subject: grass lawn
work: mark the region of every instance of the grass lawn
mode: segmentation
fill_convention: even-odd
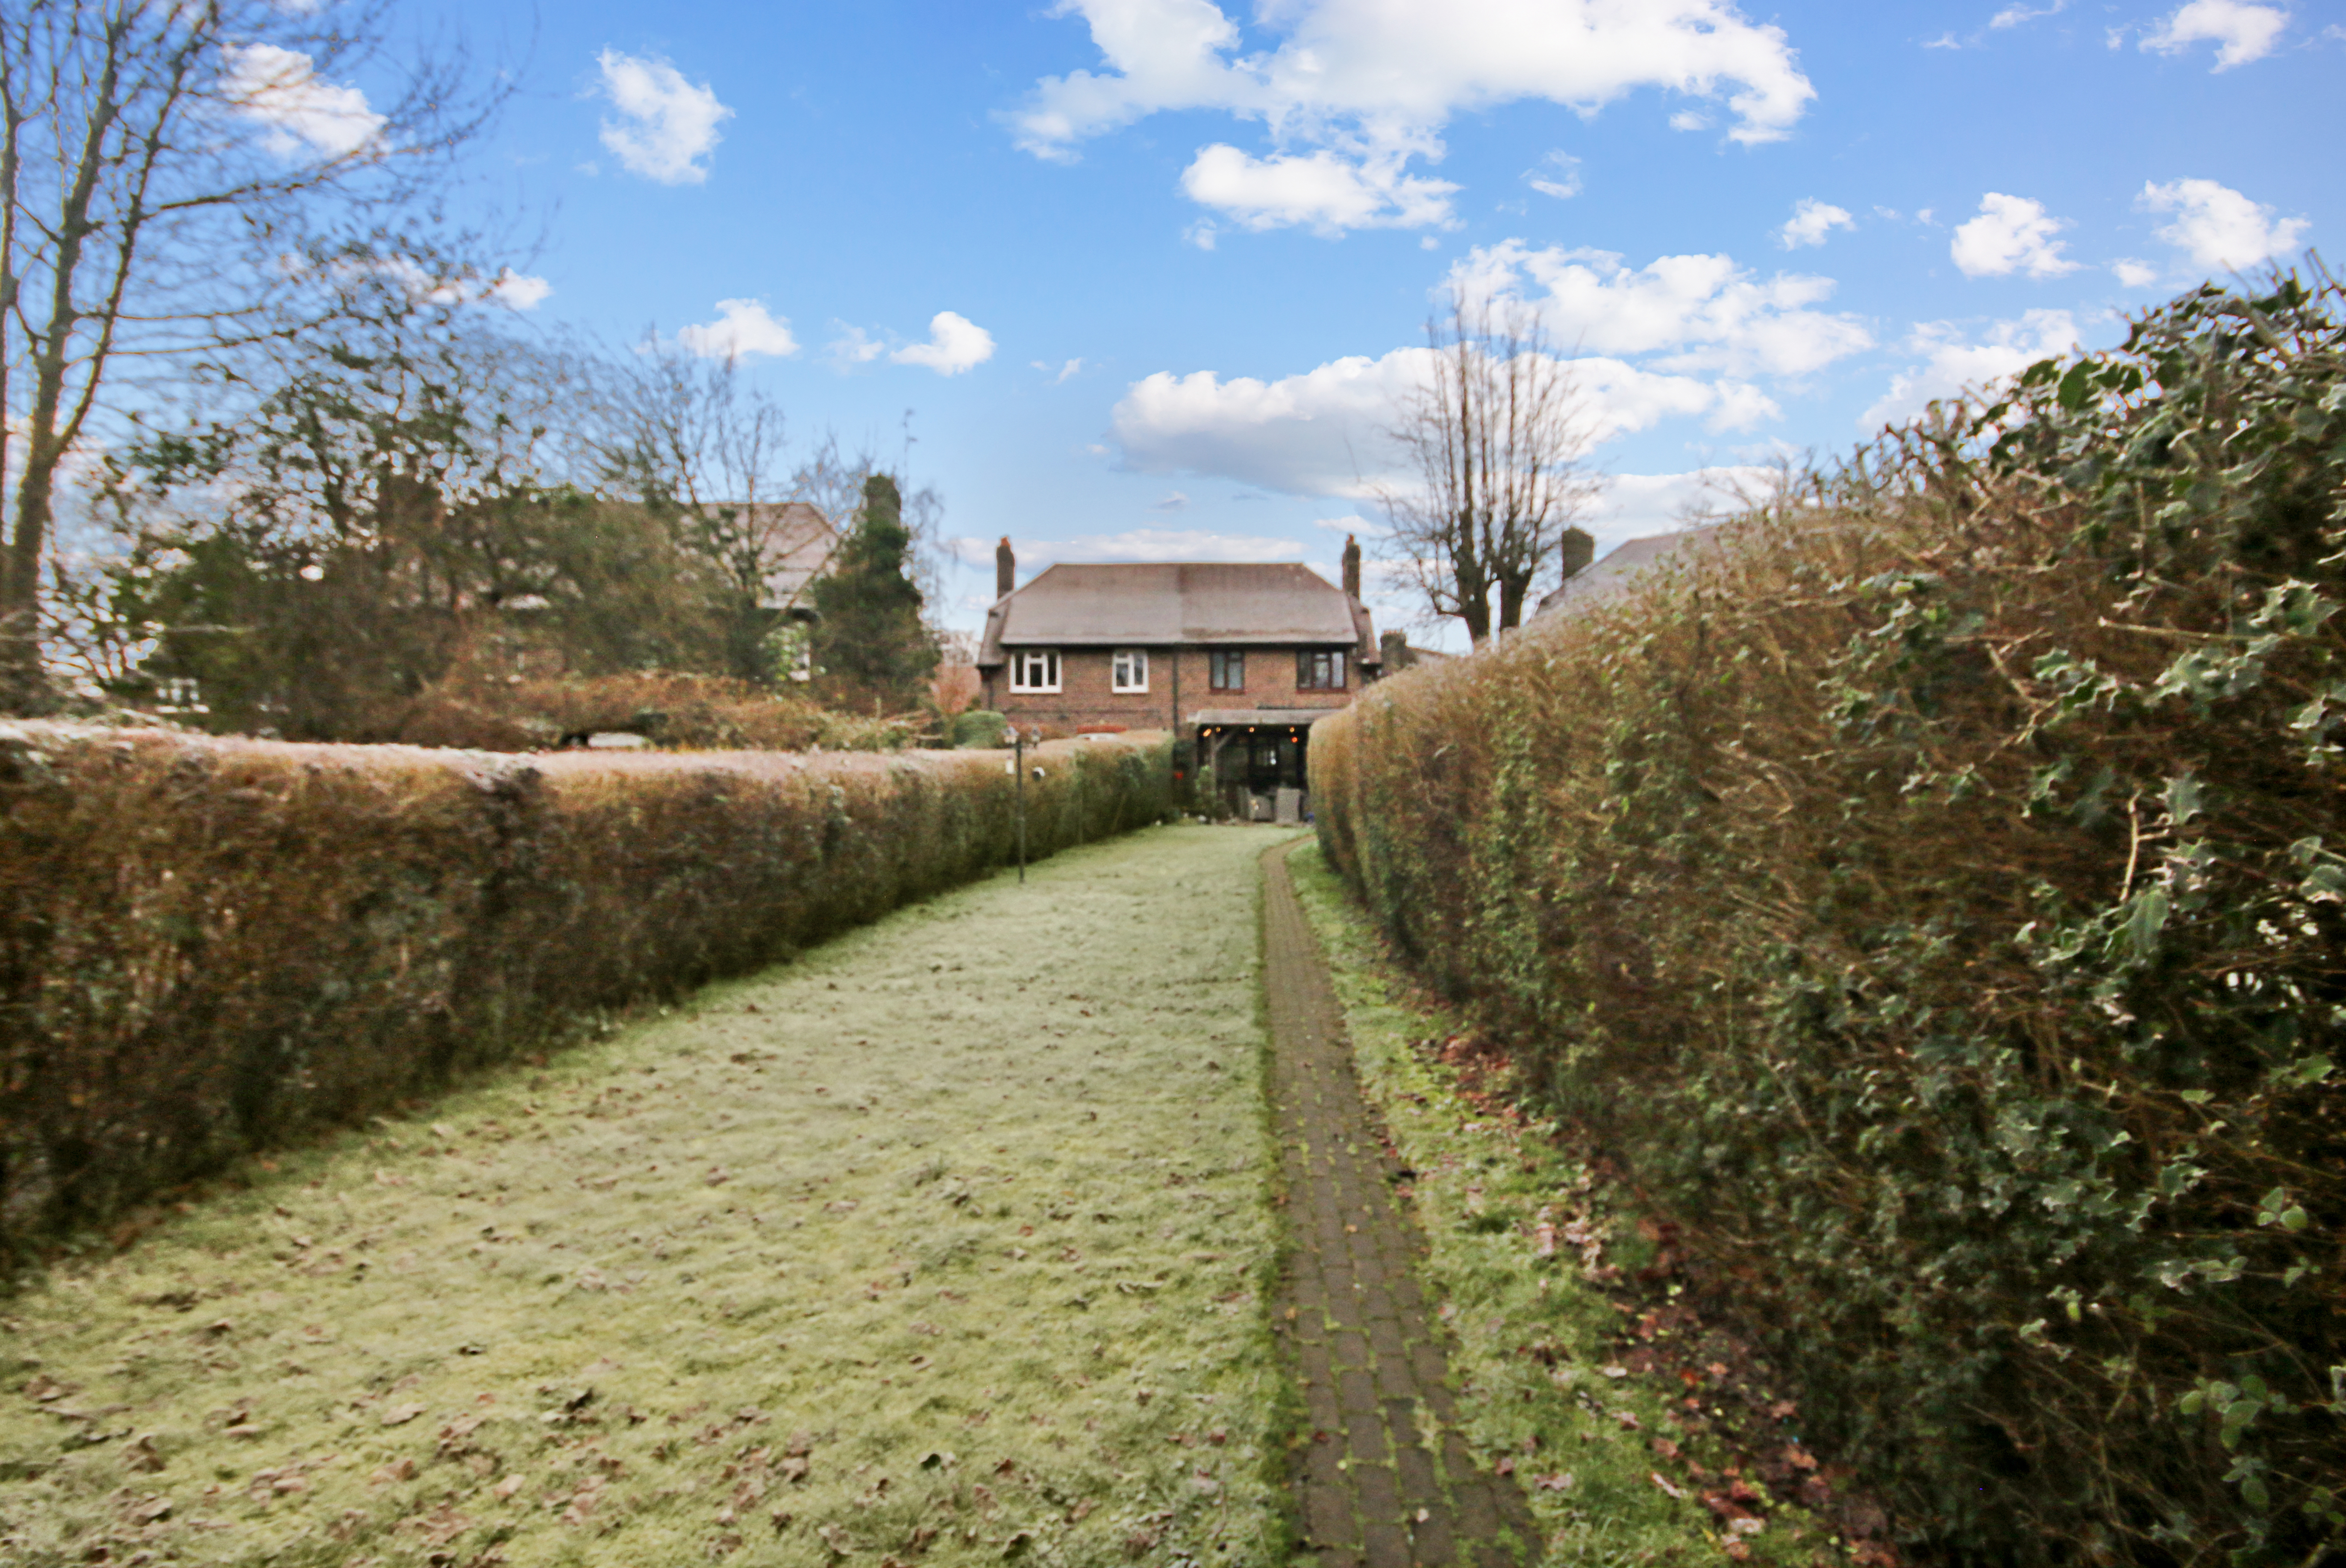
[[[1587,1169],[1558,1150],[1549,1129],[1519,1121],[1498,1102],[1480,1102],[1458,1071],[1423,1045],[1457,1036],[1462,1027],[1412,991],[1383,962],[1369,921],[1312,844],[1289,860],[1300,899],[1328,954],[1365,1093],[1384,1120],[1405,1166],[1414,1209],[1429,1237],[1426,1288],[1458,1341],[1450,1363],[1469,1440],[1522,1484],[1545,1536],[1547,1564],[1722,1563],[1729,1560],[1785,1567],[1838,1560],[1844,1544],[1798,1505],[1771,1498],[1760,1476],[1708,1432],[1717,1391],[1708,1377],[1658,1365],[1649,1343],[1673,1332],[1659,1314],[1628,1314],[1590,1279],[1586,1265],[1613,1275],[1637,1269],[1654,1251],[1619,1216],[1605,1214]]]
[[[1275,1255],[1260,1088],[1256,860],[1263,830],[1156,828],[944,896],[569,1053],[319,1147],[258,1163],[120,1252],[99,1247],[0,1299],[0,1557],[13,1563],[1259,1563],[1284,1560],[1289,1502],[1267,1431],[1280,1394],[1261,1298]]]

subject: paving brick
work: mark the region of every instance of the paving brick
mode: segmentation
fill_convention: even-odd
[[[1371,1371],[1364,1368],[1341,1369],[1337,1379],[1339,1401],[1347,1421],[1362,1420],[1382,1420],[1381,1404]]]
[[[1402,1504],[1395,1471],[1389,1464],[1354,1464],[1350,1472],[1359,1499],[1359,1512],[1364,1525],[1380,1522],[1398,1523],[1402,1517]]]
[[[1457,1562],[1456,1546],[1447,1514],[1435,1512],[1428,1509],[1429,1518],[1422,1522],[1412,1522],[1409,1526],[1412,1546],[1412,1562],[1415,1568],[1453,1568]]]
[[[1287,879],[1281,849],[1265,854],[1266,981],[1275,1054],[1270,1083],[1290,1201],[1284,1212],[1297,1244],[1293,1268],[1278,1298],[1280,1348],[1300,1378],[1307,1419],[1331,1441],[1304,1443],[1296,1466],[1306,1541],[1320,1568],[1412,1568],[1518,1562],[1505,1539],[1533,1542],[1527,1504],[1512,1482],[1477,1471],[1455,1429],[1456,1409],[1446,1385],[1445,1339],[1412,1271],[1425,1249],[1411,1216],[1391,1195],[1392,1166],[1358,1086],[1329,975]],[[1417,1430],[1419,1401],[1443,1428],[1443,1461],[1452,1481],[1446,1496]]]
[[[1363,1559],[1368,1568],[1411,1568],[1412,1555],[1407,1532],[1398,1523],[1383,1523],[1366,1526]]]
[[[1403,1434],[1410,1429],[1395,1426],[1391,1431],[1395,1441],[1394,1467],[1401,1495],[1405,1503],[1439,1495],[1439,1484],[1431,1454],[1418,1442],[1404,1441]]]

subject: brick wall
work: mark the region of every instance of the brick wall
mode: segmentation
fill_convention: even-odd
[[[1146,694],[1117,693],[1112,688],[1112,648],[1072,648],[1061,650],[1061,691],[1056,694],[1013,694],[1007,667],[988,669],[983,703],[1023,725],[1039,724],[1070,731],[1086,725],[1115,724],[1132,728],[1171,727],[1175,722],[1173,650],[1153,647],[1149,651],[1149,689]],[[1361,674],[1356,665],[1348,669],[1349,687],[1341,691],[1297,691],[1295,648],[1246,648],[1244,691],[1209,690],[1209,650],[1192,647],[1178,651],[1178,699],[1181,720],[1200,709],[1274,707],[1341,708],[1357,694]]]

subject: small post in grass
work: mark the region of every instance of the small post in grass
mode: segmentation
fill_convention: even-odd
[[[1014,766],[1016,775],[1016,805],[1015,809],[1018,880],[1022,886],[1025,880],[1026,851],[1025,809],[1025,769],[1023,761],[1025,738],[1024,731],[1014,726]]]

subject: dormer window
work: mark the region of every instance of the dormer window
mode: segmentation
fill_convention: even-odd
[[[1112,687],[1115,693],[1125,694],[1147,693],[1148,689],[1148,658],[1145,649],[1118,649],[1114,652],[1112,663]]]
[[[1060,659],[1057,649],[1020,649],[1011,657],[1011,690],[1015,693],[1056,694],[1061,690]]]

